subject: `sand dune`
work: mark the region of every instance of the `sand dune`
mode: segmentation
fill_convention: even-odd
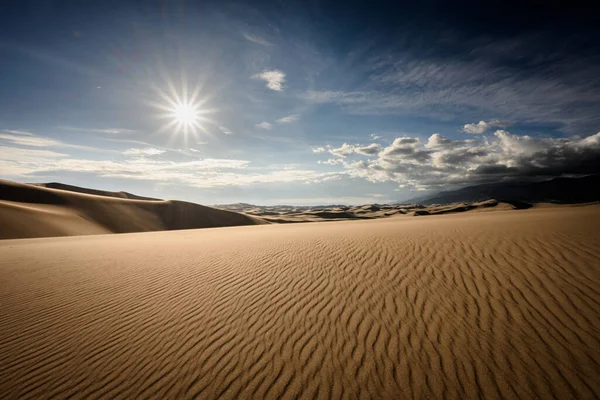
[[[384,398],[389,399],[464,398],[597,398],[600,394],[600,206],[552,208],[293,225],[274,225],[134,234],[2,241],[0,247],[0,391],[6,399],[71,398],[224,398]]]
[[[139,196],[126,192],[112,192],[85,188],[58,183],[23,184],[0,180],[0,239],[87,235],[94,234],[123,233],[276,223],[296,223],[385,218],[392,216],[425,216],[470,211],[519,209],[532,206],[525,203],[504,203],[493,200],[476,203],[462,203],[446,205],[423,206],[415,204],[404,205],[322,206],[258,206],[242,203],[219,206],[215,208],[179,201],[168,201]]]
[[[127,198],[118,198],[111,196],[61,190],[0,180],[0,239],[84,235],[106,233],[120,233],[246,225],[267,223],[260,218],[179,201],[163,201],[135,200]]]
[[[122,191],[116,192],[106,191],[87,188],[80,187],[61,183],[53,182],[48,183],[36,183],[31,185],[34,185],[49,188],[62,190],[94,195],[119,198],[139,200],[162,200],[157,198],[153,198],[136,195],[131,193]]]
[[[365,219],[375,219],[401,215],[410,216],[424,216],[477,211],[499,211],[525,209],[539,206],[535,204],[530,204],[518,201],[502,202],[490,198],[489,200],[471,203],[460,203],[424,206],[417,204],[375,205],[375,204],[360,206],[322,206],[314,208],[309,206],[300,207],[284,206],[266,206],[262,207],[240,203],[230,205],[216,206],[222,209],[245,213],[249,215],[260,216],[263,220],[275,223],[290,223],[331,221]],[[567,207],[572,205],[553,204],[552,207]]]

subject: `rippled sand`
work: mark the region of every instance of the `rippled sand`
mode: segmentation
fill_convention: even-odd
[[[294,225],[271,225],[150,233],[0,241],[0,392],[3,398],[328,398],[593,398],[600,394],[600,206],[481,213]]]

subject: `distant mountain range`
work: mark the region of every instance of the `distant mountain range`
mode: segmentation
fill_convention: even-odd
[[[422,196],[410,199],[404,203],[435,204],[447,204],[461,202],[476,202],[491,199],[502,201],[512,201],[529,202],[578,203],[600,201],[600,175],[591,175],[586,177],[574,178],[555,178],[547,181],[537,182],[508,182],[476,185],[450,191],[441,192],[431,195]]]

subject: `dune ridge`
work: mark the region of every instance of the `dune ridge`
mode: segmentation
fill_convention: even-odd
[[[0,180],[0,239],[85,235],[94,234],[140,232],[261,224],[268,223],[257,217],[221,210],[181,201],[152,200],[105,195],[96,195],[92,189],[89,194],[82,191],[65,190]]]
[[[93,189],[80,187],[56,182],[51,182],[49,183],[33,183],[32,185],[49,188],[75,192],[94,195],[119,198],[139,200],[152,200],[156,201],[161,199],[141,196],[137,195],[127,192],[123,191],[115,192]]]
[[[273,225],[204,230],[0,241],[0,391],[7,399],[62,398],[325,398],[450,398],[597,398],[600,394],[600,226],[600,206],[439,215],[422,218],[400,218],[293,225]]]

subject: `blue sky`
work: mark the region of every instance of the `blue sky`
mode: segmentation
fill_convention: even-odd
[[[550,3],[542,10],[514,4],[481,11],[474,3],[419,2],[369,5],[355,2],[240,2],[140,1],[108,2],[24,1],[4,8],[0,20],[0,177],[23,182],[59,181],[71,184],[209,204],[237,202],[264,204],[377,203],[407,199],[431,191],[509,179],[536,179],[598,172],[600,149],[600,59],[598,29],[585,11],[573,15]],[[193,103],[199,127],[177,126],[173,103]]]

